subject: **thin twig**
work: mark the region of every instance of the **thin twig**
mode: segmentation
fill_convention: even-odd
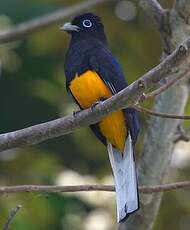
[[[137,106],[133,106],[137,111],[148,114],[154,116],[165,118],[176,119],[186,120],[190,120],[190,115],[178,115],[174,114],[162,113],[153,111],[149,109],[144,108],[138,105]]]
[[[117,110],[132,106],[137,102],[139,98],[146,90],[151,88],[157,84],[161,79],[164,79],[174,66],[177,67],[188,58],[190,51],[190,37],[184,43],[177,48],[173,53],[168,56],[158,65],[152,69],[136,81],[121,91],[114,95],[110,98],[96,106],[93,110],[89,109],[82,111],[75,117],[71,116],[66,116],[62,118],[52,121],[40,124],[16,131],[3,134],[0,135],[0,151],[13,148],[29,145],[36,144],[45,140],[67,134],[72,132],[74,129],[86,126],[97,122],[103,118],[106,115]]]
[[[17,40],[22,38],[32,33],[47,27],[53,24],[61,22],[63,19],[86,9],[107,1],[112,1],[110,0],[93,0],[89,1],[87,0],[87,1],[80,3],[77,4],[70,7],[65,8],[43,16],[21,23],[9,29],[0,32],[0,43],[3,43]]]
[[[19,205],[16,206],[16,208],[12,209],[9,214],[8,219],[3,228],[3,230],[8,230],[10,226],[11,223],[18,212],[22,207],[23,206],[19,204]]]
[[[0,189],[0,194],[5,194],[25,192],[42,192],[49,193],[66,192],[70,192],[70,193],[74,192],[78,192],[99,191],[106,191],[111,192],[115,191],[115,187],[112,185],[81,185],[65,186],[61,186],[41,185],[18,185],[16,186],[1,186]],[[140,186],[138,190],[142,193],[151,193],[167,191],[178,189],[186,188],[190,187],[190,181],[182,181],[184,182],[179,182],[161,185],[149,186]]]
[[[168,81],[162,85],[162,86],[155,90],[151,92],[146,94],[143,96],[145,100],[151,98],[155,97],[159,95],[166,90],[176,84],[184,78],[188,78],[190,77],[189,73],[189,69],[187,69],[181,73],[176,77],[169,77],[171,78],[166,80]]]

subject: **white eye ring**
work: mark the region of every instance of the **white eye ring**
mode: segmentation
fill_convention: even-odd
[[[84,27],[89,28],[92,26],[92,22],[90,20],[86,19],[87,20],[84,20],[82,24],[83,24]]]

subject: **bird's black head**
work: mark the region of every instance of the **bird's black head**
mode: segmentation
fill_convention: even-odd
[[[60,28],[65,31],[66,31],[71,34],[72,38],[75,40],[83,39],[87,38],[87,39],[91,38],[95,38],[102,42],[106,44],[107,42],[106,37],[104,31],[104,27],[99,17],[96,15],[92,13],[86,13],[75,17],[72,21],[71,23],[66,23]]]

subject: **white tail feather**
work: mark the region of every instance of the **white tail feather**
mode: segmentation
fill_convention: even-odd
[[[115,148],[108,142],[107,147],[111,164],[114,176],[116,192],[117,214],[118,222],[120,222],[126,218],[129,214],[135,211],[139,208],[138,191],[135,166],[133,151],[133,146],[130,134],[129,134],[125,144],[124,152],[123,155]]]

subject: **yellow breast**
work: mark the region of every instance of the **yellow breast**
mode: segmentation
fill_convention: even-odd
[[[69,87],[72,93],[72,94],[83,109],[85,109],[91,107],[94,103],[98,101],[102,98],[108,98],[112,96],[112,94],[110,90],[96,72],[92,71],[88,71],[79,76],[76,76],[71,82],[70,86]],[[122,152],[123,152],[126,138],[127,134],[127,130],[126,123],[123,111],[116,111],[118,112],[114,112],[107,116],[102,120],[98,123],[100,130],[102,134],[108,141]]]
[[[104,97],[107,98],[111,97],[112,93],[95,71],[88,71],[83,74],[79,76],[76,76],[70,85],[70,89],[73,95],[80,105],[81,107],[85,109],[91,107],[92,105],[93,104],[99,100]]]

